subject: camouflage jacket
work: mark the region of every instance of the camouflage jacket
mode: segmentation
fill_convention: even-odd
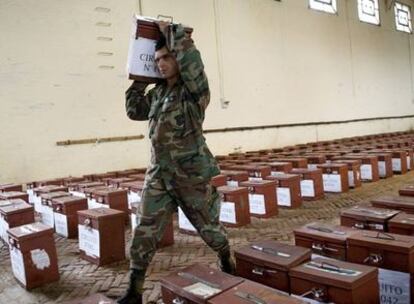
[[[126,91],[126,108],[127,116],[133,120],[149,120],[149,136],[151,140],[151,164],[147,171],[147,179],[162,178],[168,187],[175,187],[181,184],[193,184],[210,181],[211,177],[219,173],[217,163],[206,145],[202,132],[202,124],[204,120],[205,111],[210,99],[210,93],[208,83],[199,51],[195,47],[191,38],[185,37],[183,27],[178,25],[171,41],[173,45],[168,45],[169,50],[175,52],[179,68],[180,78],[172,88],[168,88],[165,81],[158,84],[145,95],[145,90],[148,84],[136,82]]]

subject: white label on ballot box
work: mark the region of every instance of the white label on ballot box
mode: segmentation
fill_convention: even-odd
[[[79,197],[86,198],[86,194],[78,191],[69,191],[69,193],[75,196]]]
[[[140,194],[142,193],[134,192],[130,191],[128,194],[128,201],[129,207],[132,203],[136,203],[136,202],[140,203],[141,201],[141,196]]]
[[[133,213],[132,212],[131,217],[132,233],[134,233],[134,231],[138,224],[137,217],[137,215]]]
[[[44,205],[42,207],[41,219],[42,223],[48,226],[53,228],[54,226],[54,213],[52,208],[48,206]]]
[[[35,249],[30,251],[32,262],[35,267],[39,270],[43,270],[49,267],[50,267],[51,261],[49,256],[45,249]]]
[[[290,189],[285,187],[278,187],[276,188],[277,198],[277,202],[279,206],[291,206],[291,200]]]
[[[179,228],[190,231],[196,232],[196,230],[195,228],[188,219],[185,215],[181,208],[179,206],[178,211],[178,216]]]
[[[26,285],[26,279],[24,262],[23,257],[21,251],[13,246],[10,246],[10,257],[12,266],[12,270],[14,275],[16,279],[22,283],[24,285]]]
[[[372,165],[368,164],[364,164],[362,165],[361,166],[361,179],[364,180],[371,180],[373,179],[372,172]]]
[[[93,257],[99,257],[100,255],[100,238],[99,231],[88,226],[82,225],[78,225],[79,237],[79,248],[84,251],[86,255]]]
[[[236,218],[235,203],[233,202],[229,202],[223,201],[221,202],[220,217],[220,222],[222,222],[236,224]]]
[[[399,158],[392,158],[392,167],[393,171],[401,172],[401,159]]]
[[[410,170],[411,170],[411,161],[410,156],[407,156],[407,169]]]
[[[27,189],[27,193],[29,197],[29,202],[30,204],[34,204],[34,197],[35,197],[33,189]]]
[[[229,180],[228,182],[227,180],[227,186],[232,187],[238,187],[239,185],[238,181]]]
[[[139,37],[138,39],[131,39],[129,48],[128,57],[127,70],[129,74],[150,77],[161,78],[157,67],[155,61],[155,45],[156,41],[151,39],[143,38]]]
[[[2,215],[0,215],[0,236],[7,244],[8,240],[8,236],[7,229],[8,231],[9,227],[8,221],[7,223]]]
[[[301,188],[301,196],[304,197],[315,197],[314,181],[312,180],[303,180],[300,182]]]
[[[323,174],[323,181],[324,191],[329,192],[342,192],[341,177],[339,174]]]
[[[105,204],[99,203],[98,203],[96,199],[93,199],[89,198],[88,201],[88,209],[101,208],[109,208],[109,206]]]
[[[249,194],[249,212],[253,214],[262,214],[260,215],[266,214],[265,202],[265,198],[263,194]]]
[[[387,304],[391,303],[400,304],[410,303],[411,296],[410,295],[410,274],[401,272],[393,271],[385,269],[379,268],[379,272],[378,277],[380,293],[380,304]]]
[[[285,174],[284,173],[283,171],[271,171],[271,176],[277,176],[281,174]]]
[[[313,169],[311,170],[316,169],[317,169],[317,164],[309,164],[307,165],[308,169]]]
[[[354,177],[354,173],[351,169],[349,172],[348,170],[348,177],[349,185],[350,187],[354,187],[355,185]]]
[[[41,197],[39,196],[33,196],[33,198],[34,210],[39,213],[42,213],[43,209],[43,206],[41,202]]]
[[[59,213],[54,213],[55,226],[55,230],[57,234],[62,235],[60,236],[68,237],[68,227],[67,216],[63,214]]]
[[[381,177],[385,177],[386,175],[386,166],[385,161],[378,161],[379,176]]]
[[[264,179],[260,177],[249,177],[248,180],[251,181],[261,181]]]

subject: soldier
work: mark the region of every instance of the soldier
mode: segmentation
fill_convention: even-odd
[[[141,303],[146,270],[156,251],[158,243],[161,239],[173,213],[180,207],[203,239],[218,254],[221,271],[234,274],[234,263],[231,257],[229,245],[225,230],[219,221],[220,202],[218,192],[209,183],[211,178],[220,172],[215,160],[208,148],[202,133],[202,124],[210,96],[208,83],[199,51],[195,47],[191,38],[185,32],[183,26],[159,22],[161,37],[156,45],[155,60],[163,79],[145,95],[147,84],[135,81],[126,92],[126,115],[133,120],[149,120],[149,136],[152,144],[150,165],[147,171],[142,196],[142,208],[138,213],[138,225],[135,230],[130,250],[131,260],[130,282],[127,293],[117,302],[123,304]],[[169,32],[172,39],[164,39]]]

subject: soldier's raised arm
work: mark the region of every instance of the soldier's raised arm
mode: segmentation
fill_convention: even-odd
[[[174,45],[167,45],[171,52],[175,52],[180,74],[185,85],[193,96],[198,99],[204,95],[209,93],[209,87],[207,78],[204,69],[204,65],[202,61],[200,53],[196,48],[192,39],[186,34],[183,25],[173,25],[173,38],[170,42],[168,38],[166,43]]]
[[[138,121],[148,120],[148,115],[150,110],[151,102],[151,91],[145,94],[145,90],[148,85],[147,83],[142,83],[135,80],[133,83],[125,93],[126,97],[126,112],[128,117],[132,120],[140,120]]]

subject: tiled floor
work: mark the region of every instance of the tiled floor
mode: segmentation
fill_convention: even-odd
[[[8,249],[4,244],[0,244],[0,304],[17,304],[61,303],[67,300],[85,296],[97,292],[101,292],[111,297],[117,297],[123,292],[127,285],[128,277],[128,261],[103,267],[98,267],[80,259],[78,251],[78,241],[56,237],[56,244],[58,252],[60,275],[60,281],[28,292],[19,286],[14,279],[11,270]],[[373,183],[365,183],[362,187],[344,194],[330,194],[318,201],[306,202],[300,209],[292,210],[281,210],[278,216],[270,219],[252,219],[252,223],[245,227],[237,229],[228,229],[229,238],[233,249],[259,239],[275,239],[285,242],[292,243],[292,229],[306,223],[317,219],[329,222],[338,222],[338,213],[340,209],[351,205],[368,203],[370,198],[382,194],[396,194],[400,186],[406,183],[414,183],[414,171],[404,175],[397,175],[392,178]],[[177,269],[199,262],[215,267],[216,259],[214,253],[207,247],[203,243],[199,237],[180,234],[176,228],[174,245],[159,251],[156,255],[149,269],[145,295],[145,300],[160,300],[160,290],[159,279]],[[130,240],[130,229],[126,233],[128,241]]]

